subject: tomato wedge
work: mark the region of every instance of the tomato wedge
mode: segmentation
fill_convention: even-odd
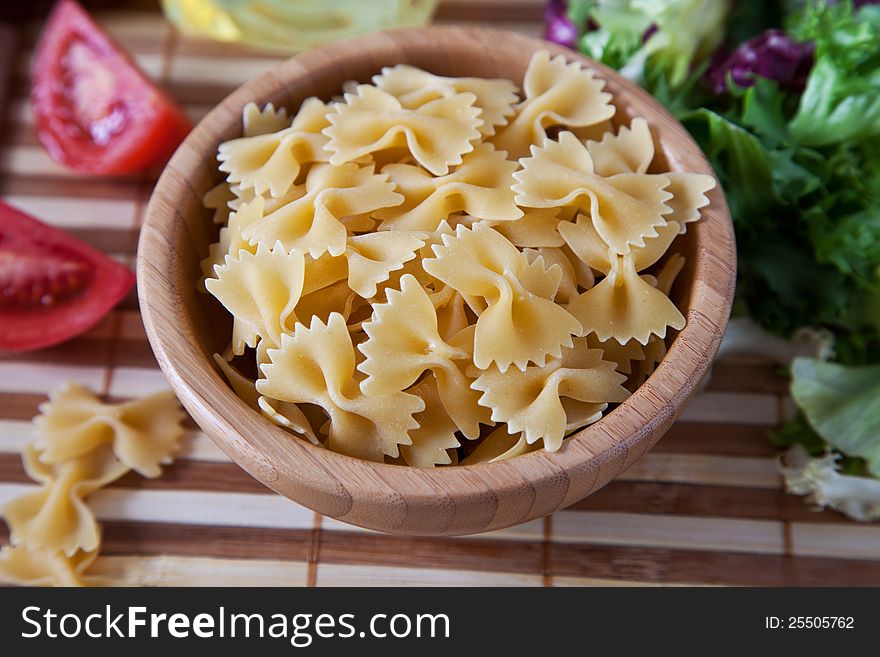
[[[58,0],[41,35],[33,65],[31,99],[37,132],[40,140],[55,160],[77,171],[94,174],[118,174],[135,172],[165,161],[190,130],[191,124],[177,105],[150,81],[138,67],[74,0]]]
[[[57,228],[51,227],[0,201],[0,351],[27,351],[54,345],[80,334],[98,322],[128,293],[135,281],[133,273],[83,242]]]

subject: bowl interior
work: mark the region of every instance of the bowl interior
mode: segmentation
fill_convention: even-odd
[[[219,231],[202,205],[202,195],[221,180],[215,156],[219,143],[241,135],[241,113],[246,102],[273,103],[295,113],[302,101],[313,95],[325,100],[340,95],[344,81],[367,82],[384,67],[404,62],[440,75],[508,78],[520,85],[531,55],[543,48],[594,67],[614,97],[616,125],[627,124],[634,115],[648,119],[658,150],[653,169],[712,173],[708,163],[683,128],[646,94],[607,69],[546,42],[499,30],[433,27],[370,35],[309,52],[287,61],[234,92],[196,127],[166,167],[150,201],[138,255],[139,294],[147,331],[158,360],[184,405],[206,432],[239,464],[273,489],[324,514],[375,529],[413,533],[465,533],[512,525],[574,502],[613,478],[659,439],[702,380],[720,340],[730,306],[735,274],[731,221],[719,189],[710,193],[711,206],[671,248],[688,259],[673,291],[674,300],[689,320],[655,374],[629,399],[597,423],[568,439],[561,451],[551,454],[540,451],[499,464],[425,470],[364,462],[327,451],[291,436],[252,411],[227,387],[211,357],[228,346],[231,318],[214,298],[198,292],[199,264]]]

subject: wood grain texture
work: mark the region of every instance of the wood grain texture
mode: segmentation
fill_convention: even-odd
[[[147,209],[138,251],[139,298],[147,334],[163,371],[190,414],[230,457],[268,487],[327,516],[372,529],[402,534],[443,535],[476,533],[525,522],[576,502],[621,474],[661,438],[699,387],[717,350],[728,317],[735,281],[735,255],[731,222],[724,199],[718,187],[710,195],[711,205],[680,243],[689,260],[677,301],[689,319],[656,372],[633,396],[599,422],[573,436],[558,453],[539,451],[504,463],[426,470],[370,463],[327,451],[291,436],[247,407],[226,385],[210,358],[228,342],[229,323],[214,300],[197,293],[198,264],[216,234],[200,198],[217,180],[213,158],[219,143],[240,134],[240,115],[246,102],[273,102],[295,110],[305,98],[314,94],[325,99],[337,93],[345,80],[366,81],[382,67],[405,62],[442,75],[504,77],[520,82],[532,53],[544,48],[595,68],[616,100],[618,122],[627,123],[632,116],[644,116],[652,124],[660,167],[713,174],[708,163],[686,131],[650,96],[608,69],[548,43],[506,31],[467,27],[434,27],[381,33],[345,41],[289,59],[238,89],[207,115],[180,147],[160,178]]]

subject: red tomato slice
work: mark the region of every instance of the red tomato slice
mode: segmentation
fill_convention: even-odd
[[[74,0],[58,0],[40,38],[32,74],[31,99],[39,138],[55,160],[78,171],[99,174],[117,174],[134,172],[165,161],[191,129],[190,122],[173,101],[147,78],[121,49]]]
[[[15,351],[33,350],[57,344],[82,333],[99,321],[128,293],[135,281],[133,273],[83,242],[60,230],[49,226],[0,201],[0,350]]]

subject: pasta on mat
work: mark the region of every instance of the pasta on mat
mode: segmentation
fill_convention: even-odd
[[[612,96],[591,69],[541,51],[530,62],[519,93],[511,80],[445,77],[404,64],[384,69],[369,84],[345,83],[342,96],[328,101],[309,98],[289,118],[282,108],[246,106],[242,137],[221,145],[219,159],[227,180],[205,194],[205,205],[222,228],[202,267],[203,285],[233,316],[229,349],[214,358],[235,393],[269,421],[320,446],[355,457],[421,468],[506,460],[537,450],[564,450],[565,437],[598,420],[646,380],[664,356],[671,330],[682,329],[686,320],[669,295],[686,261],[674,248],[677,239],[700,214],[716,181],[708,176],[664,169],[657,161],[651,126],[639,116],[619,125]],[[252,365],[238,370],[239,358]]]

